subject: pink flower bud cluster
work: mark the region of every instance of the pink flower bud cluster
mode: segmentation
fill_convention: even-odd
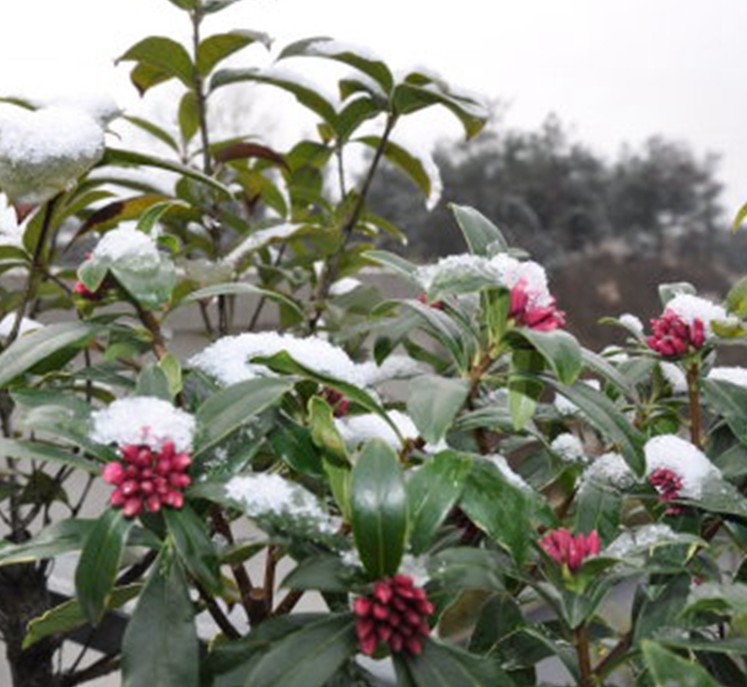
[[[175,451],[174,442],[168,441],[161,446],[160,452],[147,445],[130,444],[120,447],[122,460],[109,462],[103,469],[102,477],[108,483],[116,487],[110,498],[110,504],[115,507],[122,508],[124,515],[129,518],[139,515],[144,507],[152,513],[156,513],[164,506],[180,509],[184,503],[183,490],[191,484],[191,479],[186,473],[193,459],[186,453]]]
[[[324,387],[320,394],[321,397],[332,407],[334,416],[339,418],[348,414],[349,408],[349,401],[343,394],[329,387]]]
[[[586,559],[599,554],[601,545],[597,531],[593,530],[587,535],[580,533],[574,536],[567,529],[562,528],[549,531],[539,542],[540,547],[559,565],[566,565],[571,572],[575,572]]]
[[[664,357],[680,357],[689,352],[700,349],[705,343],[705,329],[703,321],[695,317],[690,325],[674,312],[668,308],[660,318],[651,320],[652,330],[652,335],[646,338],[647,346]]]
[[[393,578],[376,581],[372,595],[357,597],[354,602],[353,609],[357,617],[356,630],[361,650],[364,654],[372,655],[381,641],[386,643],[394,654],[405,651],[415,656],[422,652],[422,638],[431,634],[427,618],[433,614],[435,608],[427,599],[424,589],[417,587],[409,576],[395,574]]]
[[[90,291],[83,282],[77,281],[73,288],[73,293],[81,297],[86,300],[93,302],[99,301],[103,298],[103,294],[101,293],[101,289],[95,292]]]
[[[683,483],[681,477],[671,470],[667,468],[659,468],[652,472],[648,479],[649,484],[659,493],[659,501],[663,503],[668,503],[679,498]],[[673,515],[679,514],[683,509],[678,506],[669,506],[666,511],[666,514]]]
[[[548,301],[546,305],[540,306],[532,302],[531,294],[526,287],[526,282],[523,278],[510,290],[510,305],[509,316],[520,326],[525,326],[538,331],[551,331],[565,326],[565,312],[557,309],[554,297]]]

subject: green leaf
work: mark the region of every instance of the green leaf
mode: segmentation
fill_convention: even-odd
[[[54,445],[35,440],[13,440],[0,437],[0,454],[6,457],[21,460],[51,462],[81,469],[93,475],[101,473],[101,464],[87,459],[81,455]]]
[[[72,599],[55,607],[29,622],[26,636],[23,641],[23,649],[28,649],[39,641],[48,637],[62,633],[66,633],[89,624],[80,603],[77,599]],[[143,584],[134,584],[113,589],[107,605],[107,611],[119,608],[137,596],[142,589]]]
[[[476,656],[456,647],[425,638],[423,642],[423,652],[418,656],[405,658],[405,654],[395,654],[394,663],[399,685],[411,687],[515,687],[513,681],[500,667],[497,661]]]
[[[135,395],[156,398],[163,400],[170,401],[171,397],[168,378],[162,369],[156,364],[149,364],[143,368],[138,376],[137,384],[135,390]]]
[[[181,364],[178,358],[171,353],[167,353],[159,360],[157,364],[166,377],[169,397],[166,400],[172,400],[181,392],[183,388]]]
[[[278,402],[281,397],[293,387],[293,380],[274,378],[255,378],[238,383],[221,390],[210,397],[201,405],[196,414],[198,436],[195,446],[195,456],[202,454],[262,411]]]
[[[434,555],[429,562],[432,581],[437,581],[447,594],[451,594],[456,590],[481,590],[504,591],[504,584],[501,574],[505,569],[506,565],[505,557],[493,550],[476,548],[465,546],[448,548]],[[437,595],[429,595],[433,599],[437,600]]]
[[[127,627],[122,644],[122,687],[199,687],[200,681],[199,657],[200,651],[194,621],[194,608],[180,562],[176,557],[162,554],[156,562]]]
[[[0,547],[0,566],[10,565],[35,561],[82,549],[85,542],[95,526],[96,522],[92,520],[70,519],[57,522],[45,528],[34,538],[21,544],[6,544]]]
[[[435,444],[443,439],[450,427],[454,419],[464,405],[470,390],[470,383],[467,379],[448,378],[432,375],[423,375],[410,380],[407,404],[407,411],[421,435],[428,443]]]
[[[435,83],[432,79],[430,84],[420,85],[413,83],[399,83],[395,88],[393,101],[395,114],[404,116],[434,105],[442,105],[451,111],[460,121],[468,138],[472,138],[480,132],[486,124],[487,118],[484,108],[477,102],[469,98],[463,98],[449,94],[444,84],[437,85],[435,88],[430,85]]]
[[[533,501],[536,497],[531,491],[515,485],[506,478],[495,464],[488,459],[475,457],[471,471],[467,477],[460,503],[461,508],[473,522],[491,537],[510,551],[518,563],[523,562],[533,540],[532,516],[535,510]]]
[[[589,532],[596,530],[603,541],[611,541],[619,533],[620,517],[622,500],[620,494],[615,490],[590,480],[582,486],[576,499],[576,532]]]
[[[199,129],[200,125],[199,112],[197,97],[194,91],[189,90],[185,92],[180,101],[178,112],[178,120],[180,132],[185,143],[188,143],[195,135]]]
[[[288,634],[272,644],[247,675],[245,685],[247,687],[322,687],[336,673],[338,669],[356,650],[358,644],[354,629],[355,619],[351,613],[329,615],[320,620]]]
[[[227,198],[233,197],[230,190],[221,183],[191,167],[168,160],[138,152],[107,147],[104,155],[99,165],[130,166],[137,166],[152,167],[172,172],[176,174],[190,178],[209,186],[218,191]]]
[[[747,276],[744,276],[735,283],[728,293],[726,299],[726,303],[728,312],[735,315],[740,318],[747,316]]]
[[[468,367],[468,355],[465,349],[465,342],[463,332],[452,318],[439,310],[414,300],[402,301],[402,305],[416,313],[425,323],[424,329],[443,345],[450,355],[459,370],[464,372]]]
[[[369,56],[363,51],[358,52],[352,47],[340,44],[327,37],[314,37],[295,42],[285,47],[278,57],[280,59],[297,56],[305,56],[325,58],[344,63],[357,69],[373,79],[380,85],[385,94],[389,94],[393,88],[394,80],[391,72],[383,61]]]
[[[713,678],[704,668],[694,661],[688,660],[652,641],[645,641],[641,644],[644,662],[649,671],[655,687],[724,687]]]
[[[251,45],[257,41],[269,50],[272,42],[268,35],[261,32],[246,30],[235,30],[225,33],[213,35],[203,40],[198,47],[196,60],[197,68],[201,76],[207,76],[219,62],[242,49]]]
[[[214,90],[227,85],[247,81],[272,85],[282,89],[294,95],[298,101],[331,125],[335,125],[337,116],[334,108],[330,102],[319,93],[299,80],[295,80],[291,77],[273,75],[272,72],[266,73],[253,69],[224,69],[215,73],[211,80],[210,89]]]
[[[508,388],[508,404],[514,431],[518,432],[523,430],[533,417],[544,387],[535,376],[526,373],[541,371],[544,367],[544,359],[535,350],[517,349],[512,352]]]
[[[276,456],[292,469],[302,475],[317,476],[322,476],[324,472],[322,461],[314,445],[311,432],[307,429],[288,419],[283,418],[279,420],[276,428],[269,434],[267,438]]]
[[[303,319],[304,313],[296,302],[283,294],[267,289],[261,288],[249,283],[241,282],[227,282],[206,287],[193,292],[183,300],[186,302],[193,302],[221,295],[231,295],[235,296],[250,295],[259,296],[276,302],[280,305],[284,306]]]
[[[372,440],[366,444],[353,469],[351,501],[353,534],[363,565],[373,578],[379,579],[396,573],[403,555],[407,528],[407,498],[403,473],[396,454],[387,444],[380,440]]]
[[[409,177],[427,198],[432,194],[432,181],[422,160],[411,153],[405,148],[387,139],[383,152],[385,158]],[[364,136],[354,140],[376,150],[380,147],[381,141],[381,136]]]
[[[412,550],[415,555],[423,553],[428,547],[440,526],[458,500],[463,490],[466,477],[472,466],[471,458],[454,451],[443,451],[434,456],[410,476],[407,482],[408,509],[411,516],[411,526],[410,541]]]
[[[735,436],[742,444],[747,445],[747,389],[739,385],[724,380],[706,379],[702,381],[703,397],[710,410],[723,417],[729,427]]]
[[[501,231],[481,213],[472,207],[458,205],[451,202],[448,207],[453,214],[463,234],[471,253],[482,256],[491,256],[500,252],[508,251],[508,244]]]
[[[678,295],[696,295],[697,292],[694,286],[688,282],[677,282],[675,283],[668,283],[659,285],[658,289],[661,302],[663,306],[666,306],[669,301]]]
[[[287,352],[283,351],[270,357],[259,357],[254,360],[259,363],[265,365],[275,372],[296,375],[316,382],[321,385],[330,387],[341,393],[350,401],[379,416],[389,424],[397,436],[401,438],[399,430],[393,423],[384,409],[372,395],[366,391],[346,382],[341,381],[326,374],[317,372],[297,362]]]
[[[163,514],[167,528],[174,542],[176,551],[183,564],[193,577],[199,581],[207,592],[216,596],[220,594],[223,586],[218,563],[218,558],[213,545],[203,522],[189,505],[185,504],[183,508],[176,510],[168,508],[164,509]]]
[[[281,586],[288,589],[305,590],[314,590],[338,593],[346,593],[351,589],[347,578],[351,578],[352,568],[342,561],[338,554],[321,554],[308,557],[300,562],[284,579]]]
[[[732,231],[737,231],[741,226],[747,216],[747,203],[744,203],[736,215],[732,223]]]
[[[172,39],[158,36],[151,36],[137,43],[124,53],[117,61],[132,61],[166,77],[162,81],[175,77],[190,89],[194,86],[195,72],[190,56],[184,47]],[[142,95],[146,91],[154,84],[147,80],[131,75],[132,80]]]
[[[347,453],[345,442],[335,425],[332,409],[320,396],[312,396],[308,401],[309,424],[311,432],[311,438],[314,444],[337,461],[346,465],[351,464]]]
[[[394,253],[382,250],[368,250],[362,256],[393,270],[420,288],[422,288],[416,276],[418,266],[414,264]]]
[[[82,226],[76,233],[71,243],[94,229],[102,233],[124,221],[139,219],[150,207],[170,199],[160,194],[145,194],[112,202],[98,209],[90,215]],[[84,261],[79,269],[80,273],[91,261]]]
[[[512,331],[512,338],[521,337],[540,353],[553,371],[560,382],[570,385],[574,383],[583,367],[583,361],[581,348],[577,340],[570,333],[560,330],[556,330],[547,332],[534,330],[529,328],[518,328]]]
[[[581,409],[591,424],[610,440],[616,444],[617,448],[636,475],[642,475],[645,468],[645,463],[642,450],[644,439],[640,432],[633,428],[623,413],[604,395],[582,382],[578,382],[572,387],[567,386],[548,378],[548,383],[553,386],[559,393],[567,398]]]
[[[67,322],[48,325],[16,339],[11,345],[0,354],[0,387],[3,387],[20,375],[26,372],[35,365],[67,347],[80,347],[95,336],[100,330],[100,326],[79,322]]]
[[[124,517],[120,509],[108,508],[98,520],[86,540],[75,573],[76,594],[86,618],[95,626],[101,619],[108,604],[122,557],[127,537],[133,521]]]

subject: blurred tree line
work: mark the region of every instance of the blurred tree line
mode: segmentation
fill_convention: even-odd
[[[616,159],[608,159],[572,137],[557,116],[550,116],[538,131],[504,129],[495,125],[473,142],[440,144],[433,156],[442,173],[443,195],[437,208],[429,213],[422,204],[422,195],[394,168],[383,169],[376,182],[370,199],[373,209],[399,226],[409,237],[409,246],[387,245],[388,249],[406,253],[412,258],[425,259],[465,250],[446,205],[451,201],[474,206],[503,228],[511,244],[525,249],[550,269],[559,268],[584,253],[594,252],[601,245],[642,256],[665,256],[673,258],[696,247],[711,257],[719,255],[734,269],[744,269],[735,260],[735,240],[744,246],[744,239],[729,234],[720,200],[721,186],[716,177],[717,157],[713,155],[697,156],[688,145],[655,135],[638,148],[625,146]]]

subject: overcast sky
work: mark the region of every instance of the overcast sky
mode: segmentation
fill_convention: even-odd
[[[464,0],[446,3],[421,0],[244,0],[209,22],[205,29],[250,28],[269,32],[280,45],[296,38],[323,34],[371,48],[396,68],[426,65],[455,84],[511,103],[506,122],[511,126],[534,128],[552,111],[573,127],[576,137],[607,153],[613,155],[624,141],[636,144],[655,132],[691,143],[697,151],[721,153],[720,177],[727,185],[727,211],[730,216],[747,197],[747,139],[745,119],[744,28],[747,24],[747,2],[740,0]],[[0,93],[64,91],[108,91],[127,107],[138,107],[127,78],[128,66],[113,67],[113,60],[143,35],[156,34],[187,37],[183,16],[166,0],[26,0],[6,4],[0,23]],[[417,126],[417,135],[429,139],[458,135],[460,128],[444,115]]]

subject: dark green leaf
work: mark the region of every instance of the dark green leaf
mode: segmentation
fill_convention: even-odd
[[[423,161],[411,153],[405,148],[389,140],[385,144],[383,152],[385,158],[409,177],[427,198],[432,194],[432,180]],[[364,136],[354,140],[366,145],[375,150],[379,148],[381,143],[381,136]]]
[[[254,666],[246,678],[245,687],[322,687],[334,674],[338,669],[357,649],[357,640],[354,629],[355,619],[351,613],[327,616],[294,632],[271,644],[269,649]]]
[[[560,382],[570,385],[574,383],[582,368],[583,364],[581,348],[575,338],[570,334],[561,330],[557,330],[545,332],[526,328],[519,328],[514,330],[513,335],[524,339],[540,353],[553,371]]]
[[[470,390],[470,383],[467,379],[448,378],[432,375],[425,375],[412,379],[409,383],[409,393],[407,403],[407,410],[421,435],[427,442],[435,444],[444,438],[454,419],[464,405]]]
[[[439,583],[448,594],[456,590],[479,590],[504,591],[504,584],[502,575],[506,567],[506,560],[494,550],[465,547],[449,548],[433,556],[429,563],[432,581]]]
[[[366,444],[353,469],[351,501],[353,534],[363,565],[372,577],[378,579],[396,573],[403,554],[407,527],[407,498],[403,473],[396,454],[387,444],[380,440],[372,440]]]
[[[176,153],[179,154],[179,146],[173,136],[165,130],[157,125],[145,119],[131,115],[123,115],[122,118],[159,140],[170,148]]]
[[[410,476],[407,483],[408,508],[411,518],[411,527],[410,540],[413,553],[417,555],[423,553],[431,542],[436,532],[461,495],[466,477],[472,465],[472,459],[453,451],[443,451],[434,456]]]
[[[66,633],[89,623],[84,614],[79,601],[74,598],[55,607],[29,622],[27,632],[23,642],[23,648],[27,649],[44,638],[61,633]],[[113,589],[107,605],[107,610],[117,609],[138,595],[142,588],[142,584],[134,584]]]
[[[710,409],[717,414],[722,416],[738,440],[743,444],[747,445],[747,390],[742,386],[723,380],[707,379],[702,382],[704,400]]]
[[[280,88],[294,95],[299,102],[311,110],[329,124],[334,126],[337,116],[334,108],[330,102],[316,91],[305,84],[300,80],[295,80],[291,77],[273,75],[272,72],[264,73],[258,70],[250,69],[225,69],[215,73],[211,80],[211,91],[223,86],[247,81],[272,85]]]
[[[183,508],[176,510],[168,508],[164,509],[163,514],[167,528],[174,541],[176,551],[185,568],[193,577],[199,581],[206,591],[212,595],[219,595],[222,590],[222,582],[216,552],[203,522],[195,513],[189,505],[185,504]]]
[[[514,558],[520,563],[524,560],[533,539],[532,519],[534,512],[534,494],[525,487],[518,486],[508,480],[494,463],[484,458],[475,458],[460,501],[460,506],[472,521],[513,554]]]
[[[282,294],[268,289],[264,289],[245,282],[227,282],[229,283],[218,284],[200,289],[192,293],[184,299],[184,302],[193,302],[221,295],[232,295],[236,296],[249,295],[258,296],[272,300],[291,310],[300,317],[303,318],[304,314],[298,304],[288,297]]]
[[[723,687],[705,669],[694,661],[683,658],[652,641],[645,641],[641,644],[644,662],[649,671],[655,687]]]
[[[198,430],[198,439],[195,446],[195,455],[199,455],[219,442],[239,427],[251,420],[257,414],[278,402],[281,397],[293,387],[293,380],[274,378],[255,378],[238,383],[221,390],[206,400],[199,408],[196,415]]]
[[[156,398],[163,400],[170,401],[171,397],[168,378],[162,369],[156,364],[150,364],[143,368],[139,374],[135,391],[135,395]]]
[[[178,112],[178,121],[181,135],[186,144],[195,136],[200,126],[199,112],[197,98],[194,91],[189,90],[184,93],[180,101]]]
[[[324,474],[321,458],[312,441],[311,431],[290,420],[285,421],[281,420],[276,427],[267,437],[277,457],[298,473],[304,475],[320,476]]]
[[[22,544],[11,544],[7,542],[0,548],[0,566],[29,562],[54,557],[61,554],[82,549],[85,542],[97,523],[92,520],[69,519],[60,521],[45,528],[34,538]]]
[[[150,69],[156,70],[169,78],[176,77],[190,89],[194,86],[195,71],[190,57],[185,48],[175,41],[169,38],[157,36],[151,36],[135,44],[120,57],[118,61],[133,61]],[[135,82],[142,95],[152,84],[141,82]]]
[[[347,580],[351,575],[352,571],[350,567],[342,561],[339,555],[321,554],[302,560],[283,580],[282,586],[289,589],[306,590],[314,590],[343,593],[348,593],[350,586]]]
[[[15,440],[0,438],[0,455],[21,460],[51,462],[81,469],[91,474],[99,474],[101,470],[101,465],[84,457],[78,453],[74,453],[71,449],[66,450],[51,444],[35,441]]]
[[[642,476],[645,466],[642,450],[644,441],[643,436],[637,430],[632,427],[622,411],[617,408],[606,396],[582,382],[578,382],[572,387],[565,386],[549,378],[548,383],[556,388],[558,392],[567,398],[581,409],[591,424],[610,440],[614,442],[622,455],[635,474]]]
[[[67,322],[52,324],[24,335],[17,339],[6,349],[0,355],[0,387],[3,387],[20,375],[26,372],[35,365],[55,354],[64,348],[80,346],[94,337],[96,333],[100,330],[100,326],[79,322]]]
[[[96,625],[104,614],[113,588],[129,531],[134,521],[124,517],[121,510],[110,508],[99,518],[86,540],[75,573],[76,594],[86,618],[91,624]]]
[[[122,646],[122,687],[199,687],[199,647],[194,620],[194,609],[180,561],[175,557],[162,554],[157,560],[127,627]]]
[[[419,656],[405,658],[403,654],[394,655],[394,663],[397,674],[398,684],[416,687],[514,687],[514,682],[500,667],[497,661],[476,656],[461,649],[426,638],[423,642],[423,653]]]
[[[246,30],[235,30],[225,33],[213,35],[203,40],[198,47],[196,62],[198,70],[203,77],[208,75],[219,62],[240,50],[256,42],[260,43],[269,49],[272,41],[267,34],[261,32]]]

